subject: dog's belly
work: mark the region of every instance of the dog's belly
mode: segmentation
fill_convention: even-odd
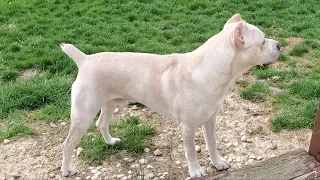
[[[156,112],[160,114],[166,118],[164,119],[168,119],[175,122],[179,122],[179,118],[174,114],[172,110],[170,110],[170,107],[167,107],[163,105],[163,106],[156,104],[150,103],[152,104],[140,102],[138,102],[143,104],[151,110]]]

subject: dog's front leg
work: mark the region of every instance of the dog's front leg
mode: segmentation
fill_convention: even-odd
[[[181,126],[181,127],[183,142],[185,153],[186,158],[188,162],[188,170],[190,177],[200,177],[204,175],[205,175],[205,173],[201,167],[199,163],[196,155],[195,144],[194,139],[195,141],[195,133],[196,129],[187,127],[188,126],[182,125]]]
[[[229,168],[229,164],[225,159],[218,155],[216,142],[215,133],[216,135],[215,130],[216,115],[214,114],[203,126],[203,132],[206,143],[211,159],[212,163],[216,168],[218,170],[222,170],[227,169]]]

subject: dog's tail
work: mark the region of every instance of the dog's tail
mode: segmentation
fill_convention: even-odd
[[[60,46],[63,52],[67,55],[76,63],[78,67],[80,67],[82,63],[86,60],[87,56],[87,55],[75,47],[74,45],[70,44],[66,44],[62,43]]]

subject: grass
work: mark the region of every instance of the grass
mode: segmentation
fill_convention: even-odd
[[[241,92],[240,96],[245,99],[249,100],[253,102],[261,102],[265,101],[267,96],[270,92],[269,88],[264,84],[262,83],[254,83],[248,88],[242,91]]]
[[[105,159],[108,155],[113,154],[121,150],[126,150],[131,153],[136,154],[140,154],[144,152],[144,148],[152,145],[149,139],[151,136],[155,135],[155,130],[152,126],[148,125],[144,125],[139,123],[139,117],[128,117],[123,119],[116,123],[110,126],[110,132],[114,137],[118,137],[122,140],[114,145],[106,145],[102,136],[98,130],[91,128],[91,133],[83,138],[79,144],[79,148],[80,147],[84,149],[83,157],[90,162],[94,163],[98,163]]]
[[[4,82],[13,81],[17,79],[19,75],[19,72],[15,70],[4,70],[2,73],[1,80]]]
[[[69,112],[69,100],[71,83],[77,73],[76,65],[59,49],[59,44],[63,42],[72,43],[88,54],[103,51],[130,51],[162,54],[173,53],[182,53],[191,51],[221,30],[226,20],[236,13],[240,13],[246,21],[256,25],[265,32],[267,37],[271,36],[285,44],[288,37],[300,37],[306,39],[303,43],[291,51],[292,55],[301,56],[310,51],[316,52],[314,58],[320,58],[320,53],[317,42],[320,31],[318,24],[320,5],[317,0],[304,1],[296,0],[276,1],[272,0],[260,1],[226,1],[222,0],[212,1],[178,1],[156,0],[149,1],[143,0],[116,1],[112,0],[108,1],[102,0],[88,1],[74,0],[71,5],[69,1],[55,0],[42,1],[36,0],[25,0],[15,1],[3,0],[0,5],[0,122],[6,131],[11,128],[13,133],[5,133],[1,130],[2,137],[10,137],[21,133],[12,126],[9,122],[17,122],[14,114],[20,115],[19,123],[28,128],[28,118],[50,122],[55,122],[68,116]],[[280,86],[290,89],[291,96],[307,97],[310,93],[299,92],[299,87],[293,84],[290,88],[291,80],[306,80],[303,78],[319,76],[312,70],[299,72],[295,70],[290,71],[276,70],[256,70],[259,77],[267,79],[272,76],[278,76],[282,78]],[[282,54],[280,60],[294,67],[299,66],[299,62],[292,60],[289,54]],[[29,69],[33,69],[39,74],[26,79],[19,78],[20,73]],[[23,130],[21,134],[30,134],[28,130]],[[309,81],[316,84],[315,79]],[[241,85],[248,86],[243,81]]]
[[[282,103],[283,108],[282,109],[280,113],[271,121],[271,127],[273,131],[279,131],[282,129],[298,129],[303,127],[306,128],[311,128],[313,125],[313,120],[314,120],[317,108],[317,103],[318,103],[317,99],[307,100],[298,100],[290,99],[290,95],[284,99],[280,97],[278,100],[278,103]]]
[[[251,83],[245,80],[238,80],[237,79],[236,84],[244,88],[248,87],[250,84]]]
[[[304,42],[303,42],[299,44],[292,49],[289,53],[289,55],[294,56],[303,56],[304,54],[309,52],[309,46]]]
[[[34,135],[35,133],[35,131],[28,125],[26,121],[23,120],[26,115],[26,112],[24,111],[16,111],[12,113],[11,113],[7,120],[4,122],[2,123],[4,124],[8,124],[6,128],[1,128],[0,131],[0,142],[5,139],[7,139],[15,136],[24,135]]]
[[[279,131],[282,129],[287,129],[312,128],[314,120],[316,114],[318,99],[320,96],[320,84],[318,79],[314,79],[309,76],[304,76],[301,74],[304,77],[294,79],[285,83],[281,84],[282,88],[286,90],[286,94],[280,94],[275,97],[274,102],[276,108],[279,109],[279,113],[273,118],[271,122],[271,126],[273,131]],[[273,85],[277,86],[281,83],[273,83]]]
[[[258,78],[263,79],[270,78],[276,76],[282,78],[280,79],[294,78],[299,74],[294,70],[278,70],[271,68],[267,66],[268,67],[263,67],[261,68],[257,67],[253,68],[253,69],[256,74]]]
[[[13,83],[9,83],[3,84],[0,90],[0,117],[3,118],[7,117],[12,112],[18,110],[34,110],[38,109],[45,110],[49,106],[55,106],[55,109],[62,108],[66,109],[69,105],[68,103],[70,95],[69,91],[71,82],[68,79],[60,77],[43,77],[37,76],[24,81],[20,81]],[[46,120],[50,121],[54,119],[49,118],[46,118]]]
[[[287,57],[284,53],[281,53],[279,57],[279,61],[284,61],[284,62],[288,61],[289,57],[288,59],[288,55]]]
[[[302,99],[315,99],[319,97],[320,97],[320,81],[318,80],[308,80],[306,81],[297,81],[292,83],[289,87],[289,92],[296,95],[297,96]]]

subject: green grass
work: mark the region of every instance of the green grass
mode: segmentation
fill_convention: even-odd
[[[282,103],[282,109],[280,113],[271,121],[271,127],[273,131],[279,131],[282,129],[298,129],[303,127],[304,128],[311,128],[313,125],[313,121],[315,117],[317,108],[317,103],[318,103],[317,99],[305,100],[299,100],[301,101],[294,100],[290,100],[290,96],[289,95],[288,99],[278,99],[278,103]]]
[[[307,81],[301,81],[293,82],[289,87],[289,92],[298,96],[303,99],[314,99],[320,97],[320,81],[318,80],[309,80]]]
[[[1,75],[1,80],[5,82],[12,81],[16,80],[19,74],[19,72],[15,70],[5,70],[1,73],[2,77]]]
[[[320,60],[319,62],[318,58],[315,58],[313,61],[315,62],[315,66],[313,67],[312,68],[312,69],[306,72],[305,75],[311,80],[316,80],[320,78]]]
[[[290,82],[282,84],[283,88],[287,91],[286,93],[277,95],[274,100],[275,108],[279,109],[279,113],[273,118],[271,122],[271,126],[273,131],[279,131],[282,129],[288,129],[311,128],[313,124],[317,108],[318,99],[320,95],[320,84],[318,80],[312,79],[307,76],[307,77],[295,79]]]
[[[29,118],[51,122],[66,118],[69,113],[69,101],[71,81],[77,75],[77,68],[73,61],[63,54],[59,47],[62,42],[72,43],[88,54],[103,51],[130,51],[162,54],[187,52],[193,50],[222,29],[225,22],[235,13],[240,13],[246,21],[256,25],[270,37],[278,39],[284,47],[287,37],[300,37],[306,39],[301,45],[290,52],[296,55],[301,55],[311,50],[315,51],[315,58],[320,58],[320,53],[318,43],[320,31],[318,26],[320,3],[316,0],[305,1],[297,0],[276,1],[272,0],[260,1],[238,1],[234,0],[200,1],[137,0],[119,1],[111,0],[107,1],[103,0],[88,1],[78,0],[73,1],[51,0],[46,1],[34,0],[22,0],[16,1],[2,0],[0,6],[0,123],[5,124],[5,128],[9,128],[12,114],[25,112],[29,116],[22,116],[20,123],[27,125]],[[284,80],[282,86],[287,87],[292,82],[288,79],[301,79],[310,76],[296,71],[285,71],[267,70],[268,72],[257,72],[260,77],[280,76]],[[24,80],[18,77],[22,72],[31,69],[42,73]],[[294,67],[300,64],[291,59],[288,54],[282,54],[280,60]],[[310,72],[314,78],[317,72]],[[295,96],[296,89],[291,96]]]
[[[41,109],[41,111],[46,111],[50,113],[48,106],[54,106],[57,108],[63,108],[67,111],[68,107],[69,95],[71,81],[68,81],[68,79],[60,77],[55,77],[53,76],[49,78],[45,76],[43,77],[37,76],[24,81],[21,81],[13,83],[7,83],[2,86],[0,90],[0,117],[3,118],[7,117],[12,112],[19,110],[34,110]],[[45,119],[50,121],[53,119],[49,118]]]
[[[281,52],[279,59],[280,61],[284,61],[284,62],[288,61],[289,57],[288,59],[288,56],[282,53]]]
[[[270,78],[276,76],[281,78],[282,79],[294,78],[299,74],[294,70],[277,70],[270,67],[265,67],[263,68],[256,68],[254,71],[256,74],[258,78],[263,79]]]
[[[122,140],[114,145],[106,145],[102,136],[99,131],[95,128],[90,128],[92,133],[84,137],[79,144],[79,148],[80,147],[84,149],[83,157],[89,162],[98,163],[105,159],[108,155],[113,154],[121,150],[126,150],[134,155],[135,154],[140,154],[144,152],[144,147],[150,147],[152,144],[149,138],[155,134],[155,130],[152,126],[148,125],[144,125],[139,123],[139,119],[140,118],[136,117],[127,118],[123,119],[118,122],[111,125],[110,128],[110,132],[112,136],[117,137]]]
[[[289,53],[289,55],[294,56],[302,56],[307,53],[308,53],[310,49],[318,49],[320,44],[318,41],[312,40],[306,40],[299,44],[294,47]]]
[[[320,49],[318,48],[315,52],[315,58],[320,58]]]
[[[296,67],[297,65],[297,61],[291,60],[292,61],[288,61],[287,64],[292,67]]]
[[[302,43],[298,45],[293,48],[289,53],[289,55],[294,56],[303,56],[304,54],[309,52],[309,46],[307,44],[303,43]]]
[[[250,84],[251,83],[245,80],[237,80],[236,82],[237,86],[238,84],[239,86],[244,88],[249,86]]]
[[[278,40],[280,43],[282,48],[283,47],[284,47],[288,44],[286,40],[284,39],[286,38],[279,38]],[[280,57],[280,59],[281,59],[281,58]]]
[[[4,128],[0,129],[0,142],[4,139],[10,138],[14,136],[23,135],[34,135],[35,133],[33,129],[22,119],[26,118],[23,116],[26,116],[26,112],[24,111],[16,111],[12,113],[8,116],[6,121],[2,123],[9,124]]]
[[[265,101],[267,96],[270,92],[269,88],[264,84],[262,83],[253,83],[249,88],[242,90],[240,96],[245,99],[249,100],[253,102],[261,102]]]

